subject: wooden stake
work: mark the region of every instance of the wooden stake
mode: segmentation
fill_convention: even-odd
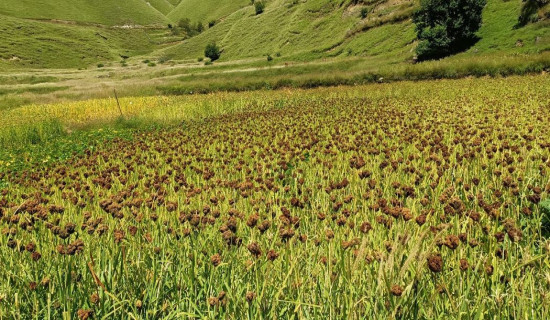
[[[115,96],[117,104],[121,117],[125,117],[124,116],[122,112],[118,97],[116,90],[117,89],[113,89],[114,91]]]

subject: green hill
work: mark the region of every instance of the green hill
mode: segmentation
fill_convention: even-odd
[[[301,2],[295,1],[274,0],[267,2],[264,14],[256,15],[252,4],[239,9],[226,17],[215,26],[202,34],[186,41],[180,45],[166,50],[167,54],[177,58],[191,58],[200,55],[207,42],[217,41],[224,49],[223,59],[246,58],[278,53],[286,56],[325,52],[328,55],[335,55],[342,52],[342,43],[359,38],[363,42],[377,44],[379,50],[387,46],[386,41],[390,41],[394,47],[404,48],[414,37],[414,31],[410,24],[399,23],[411,15],[414,2],[388,6],[388,1],[373,1],[370,7],[370,16],[363,20],[359,17],[362,6],[351,5],[349,0],[324,0]],[[359,32],[355,29],[362,27],[367,23],[379,23],[383,26],[369,32]],[[213,1],[204,1],[202,6],[213,5]],[[186,4],[184,0],[178,8]],[[398,14],[403,15],[393,20]]]
[[[133,56],[145,55],[144,59],[153,57],[176,60],[194,60],[203,55],[207,43],[216,42],[222,49],[221,61],[265,59],[266,54],[276,57],[276,61],[312,61],[329,58],[344,59],[353,57],[373,59],[379,66],[412,61],[416,44],[415,28],[411,18],[419,0],[264,0],[266,7],[262,14],[257,15],[250,0],[76,0],[70,1],[48,0],[2,0],[0,4],[0,28],[3,32],[0,42],[0,67],[72,68],[119,60],[121,56]],[[547,6],[538,11],[539,19],[517,28],[522,6],[522,1],[489,0],[484,12],[483,26],[478,33],[481,40],[466,52],[457,56],[534,54],[550,50],[550,21],[544,19]],[[189,18],[193,23],[217,20],[216,25],[195,36],[183,41],[183,35],[171,34],[167,23],[175,23],[182,18]],[[136,24],[144,27],[122,29],[118,27],[127,24]]]
[[[180,0],[166,0],[169,2],[174,6],[176,6],[182,1]]]
[[[170,1],[166,0],[141,0],[143,1],[161,13],[165,16],[169,14],[175,7]]]
[[[384,56],[388,63],[413,59],[416,35],[411,17],[418,4],[416,0],[370,0],[361,2],[345,0],[291,1],[283,0],[267,0],[264,14],[256,15],[252,5],[237,9],[212,28],[199,35],[173,47],[162,50],[159,54],[167,55],[175,59],[190,59],[201,55],[206,44],[210,42],[217,42],[223,49],[222,60],[245,59],[270,54],[279,54],[290,59],[309,60],[317,58],[341,56]],[[515,28],[520,14],[522,2],[518,1],[489,0],[484,12],[483,26],[479,32],[481,40],[465,54],[493,53],[499,51],[519,53],[533,53],[549,50],[550,35],[548,22],[533,23],[521,28]],[[202,10],[212,12],[218,1],[200,1]],[[176,10],[191,12],[192,8],[187,6],[191,1],[183,0]],[[362,9],[368,12],[366,19],[361,18]]]
[[[136,24],[141,25],[164,24],[169,21],[162,12],[167,5],[160,6],[163,0],[148,0],[151,5],[147,5],[147,1],[141,0],[97,0],[93,1],[87,0],[72,0],[68,1],[56,0],[2,0],[0,3],[0,14],[15,17],[35,19],[44,19],[48,20],[52,19],[109,25],[113,25]]]
[[[0,15],[0,31],[2,35],[0,39],[0,69],[12,67],[53,68],[80,68],[89,66],[95,63],[120,60],[122,56],[132,56],[146,54],[158,47],[152,42],[147,29],[137,29],[107,28],[54,23],[20,19]]]
[[[173,11],[168,14],[168,17],[175,22],[183,18],[188,18],[193,22],[201,22],[206,23],[212,20],[216,20],[225,17],[246,6],[250,5],[251,1],[249,0],[181,0],[178,6]]]

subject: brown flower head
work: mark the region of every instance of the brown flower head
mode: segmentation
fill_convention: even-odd
[[[428,268],[433,272],[438,273],[442,271],[443,267],[443,262],[442,258],[440,254],[431,254],[427,259],[428,264]]]

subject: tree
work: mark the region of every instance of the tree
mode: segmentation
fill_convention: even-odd
[[[189,18],[182,18],[178,23],[178,27],[188,34],[192,33],[192,29],[191,22]]]
[[[214,61],[219,59],[221,54],[219,47],[214,43],[211,43],[207,45],[205,51],[205,55],[208,59],[209,57],[211,61]]]
[[[203,26],[202,22],[198,21],[200,22],[197,22],[196,29],[195,27],[196,32],[200,34],[201,33],[204,31],[204,24]]]
[[[360,13],[360,17],[363,19],[365,19],[368,15],[368,8],[365,7],[361,9]]]
[[[264,12],[265,6],[265,4],[261,1],[258,1],[254,2],[254,3],[256,15],[258,15]]]
[[[420,41],[416,50],[419,60],[434,59],[443,57],[466,49],[472,45],[477,39],[476,33],[481,26],[483,9],[486,4],[486,0],[421,0],[421,7],[415,14],[413,19],[416,26],[417,37]]]

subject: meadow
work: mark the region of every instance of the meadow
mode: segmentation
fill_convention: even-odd
[[[204,95],[131,97],[120,98],[120,109],[113,98],[26,106],[0,110],[0,184],[0,318],[27,319],[159,319],[202,318],[269,319],[334,318],[362,319],[381,318],[406,319],[544,319],[549,317],[550,259],[549,223],[550,171],[550,80],[545,73],[537,75],[386,83],[343,87],[208,93]],[[61,142],[66,154],[54,153]]]

